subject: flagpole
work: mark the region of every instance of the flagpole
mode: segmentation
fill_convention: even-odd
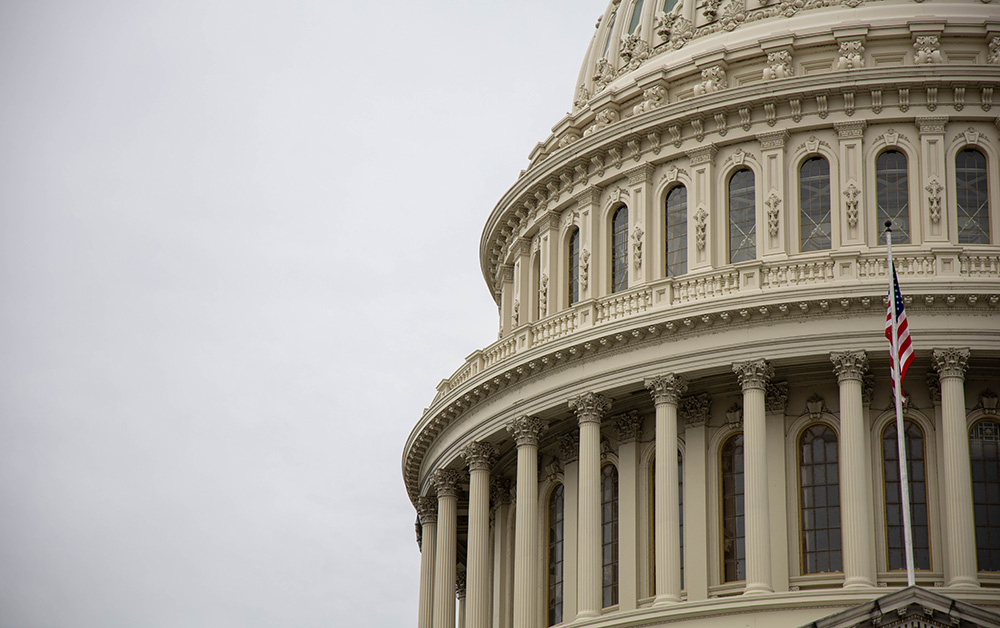
[[[892,256],[891,232],[892,222],[887,219],[885,226],[887,249],[887,267],[889,279],[889,292],[891,319],[891,370],[894,392],[898,455],[904,536],[904,546],[907,580],[907,586],[915,586],[912,534],[910,515],[910,497],[902,405],[902,394],[900,378],[900,371],[896,293],[896,279]]]

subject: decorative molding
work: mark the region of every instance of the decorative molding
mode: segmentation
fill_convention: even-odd
[[[706,247],[707,237],[707,225],[706,223],[708,214],[703,207],[698,209],[695,215],[696,231],[696,246],[699,251],[703,251]]]
[[[820,418],[826,409],[825,404],[825,399],[818,393],[814,392],[806,401],[806,410],[811,419],[815,420]]]
[[[438,501],[436,497],[425,495],[419,497],[417,505],[418,514],[421,524],[429,524],[436,523],[437,519],[437,511]]]
[[[740,386],[743,390],[754,389],[766,390],[766,384],[773,377],[774,373],[773,367],[765,360],[760,359],[737,363],[732,364],[733,370],[737,375]]]
[[[759,134],[756,136],[760,144],[762,150],[779,149],[784,147],[790,132],[783,129],[781,130]]]
[[[465,570],[457,570],[456,573],[455,590],[457,599],[462,600],[466,598],[466,581],[467,579]]]
[[[650,111],[668,103],[668,94],[666,89],[662,86],[656,85],[645,89],[643,93],[643,100],[638,104],[633,107],[633,115],[638,115],[642,113]]]
[[[626,36],[620,43],[619,55],[623,62],[622,67],[618,70],[617,75],[621,75],[637,69],[644,61],[650,57],[651,50],[649,44],[641,38],[638,32]]]
[[[936,178],[932,178],[925,188],[928,194],[928,206],[931,222],[938,223],[941,219],[941,193],[943,188]]]
[[[513,438],[518,447],[530,445],[531,446],[537,446],[540,435],[547,427],[544,422],[536,417],[525,416],[521,416],[510,421],[505,425],[508,432]]]
[[[994,392],[991,389],[987,388],[979,395],[979,408],[981,408],[985,414],[996,416],[998,415],[998,403],[1000,403],[1000,397]]]
[[[830,359],[834,366],[834,371],[838,378],[838,382],[851,381],[863,382],[864,375],[868,371],[869,365],[867,356],[864,351],[846,351],[844,352],[834,352],[830,354]]]
[[[855,138],[859,139],[863,137],[863,133],[868,123],[862,120],[857,121],[835,122],[834,127],[839,139],[850,139]]]
[[[722,64],[717,64],[704,69],[701,72],[702,81],[694,86],[693,91],[694,97],[717,92],[723,90],[728,86],[725,68]]]
[[[589,249],[583,248],[580,254],[579,270],[580,274],[580,285],[581,291],[587,290],[588,280],[589,262],[590,254]]]
[[[646,163],[633,168],[625,173],[628,179],[630,185],[635,185],[643,183],[650,184],[652,181],[652,176],[656,169],[655,165],[648,163]]]
[[[941,392],[940,379],[936,372],[931,371],[926,374],[926,381],[931,400],[933,401],[936,406],[941,406]]]
[[[595,122],[583,132],[583,136],[587,137],[619,121],[620,117],[618,111],[612,107],[608,107],[599,112],[595,118]]]
[[[932,350],[932,361],[934,368],[938,373],[941,379],[950,378],[963,378],[968,365],[968,361],[971,353],[968,348],[946,348]]]
[[[611,402],[605,396],[598,393],[589,392],[580,395],[568,401],[569,408],[575,412],[579,423],[594,422],[600,423],[605,412],[611,408]]]
[[[862,402],[865,407],[869,407],[872,401],[874,395],[875,383],[874,375],[869,372],[862,376]]]
[[[790,52],[786,50],[781,50],[767,53],[767,65],[763,71],[762,80],[766,81],[790,77],[794,75],[794,71],[792,65],[792,57]]]
[[[909,140],[905,135],[897,132],[892,127],[878,137],[881,139],[887,147],[896,147],[900,138],[907,141]]]
[[[641,436],[642,420],[637,410],[615,416],[613,425],[618,438],[619,444],[623,444],[635,441]]]
[[[853,40],[845,40],[839,42],[839,49],[838,56],[834,61],[832,67],[832,71],[841,71],[859,69],[864,68],[864,62],[863,55],[865,51],[862,39],[855,39]]]
[[[577,460],[579,453],[579,431],[574,431],[561,437],[558,443],[559,451],[559,456],[565,464],[569,464]]]
[[[736,402],[725,412],[727,426],[731,429],[742,429],[743,421],[743,407],[737,402]]]
[[[512,308],[511,321],[512,327],[516,328],[519,324],[520,303],[518,299],[515,299],[512,304]]]
[[[914,63],[918,65],[927,64],[941,64],[944,60],[943,54],[940,48],[939,35],[918,35],[913,46],[915,50],[914,59]]]
[[[711,162],[717,154],[718,150],[714,144],[709,144],[707,145],[687,152],[689,159],[690,166],[695,166]]]
[[[455,469],[437,469],[431,477],[431,481],[435,487],[439,499],[443,497],[457,497],[459,490],[459,484],[463,478],[463,474],[459,471]]]
[[[672,373],[667,373],[662,375],[646,379],[644,383],[646,388],[649,390],[655,405],[667,403],[676,405],[683,394],[687,391],[688,385],[686,380],[683,376]]]
[[[781,201],[777,194],[772,192],[769,197],[764,201],[767,208],[767,215],[768,231],[771,237],[777,237],[779,232],[779,208]]]
[[[981,134],[972,127],[970,127],[961,134],[964,138],[966,144],[973,145],[978,145],[982,136]],[[956,136],[956,140],[958,139]]]
[[[783,414],[786,412],[789,390],[789,384],[785,381],[780,382],[768,382],[765,389],[765,407],[767,412],[779,413]]]
[[[542,475],[550,481],[555,480],[559,475],[563,473],[563,466],[559,458],[552,458],[548,464],[544,466]]]
[[[846,199],[845,206],[846,213],[848,224],[852,228],[857,226],[858,222],[858,198],[861,192],[852,181],[847,187],[843,193]]]
[[[460,454],[468,466],[470,471],[484,470],[489,471],[497,456],[497,451],[495,447],[488,443],[478,441],[474,441],[463,448]]]
[[[638,272],[642,265],[642,248],[644,232],[640,224],[636,224],[631,235],[632,242],[633,260],[634,269]]]
[[[704,425],[707,421],[709,417],[711,404],[709,395],[706,393],[700,393],[695,395],[680,397],[679,402],[678,415],[687,427],[699,427]]]
[[[490,486],[490,496],[491,502],[494,507],[502,505],[506,505],[512,503],[512,493],[513,481],[509,478],[499,477],[493,479]]]
[[[1000,36],[993,36],[990,40],[988,44],[987,63],[994,65],[1000,64]]]
[[[922,117],[919,116],[914,119],[918,127],[920,136],[932,134],[943,134],[945,131],[945,126],[948,121],[948,117]]]

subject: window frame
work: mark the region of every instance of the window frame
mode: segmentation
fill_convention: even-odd
[[[724,179],[725,217],[725,258],[727,264],[736,264],[759,260],[758,243],[759,233],[757,229],[758,223],[758,204],[757,173],[748,164],[744,164],[731,170]],[[752,235],[740,230],[743,234],[743,241],[751,242],[750,256],[745,259],[735,259],[735,252],[747,249],[741,248],[733,249],[734,230],[733,211],[733,180],[743,172],[749,173],[751,180],[751,185],[742,188],[752,190],[750,206],[737,211],[747,211],[749,216],[752,220]]]
[[[608,234],[609,252],[608,260],[609,293],[613,294],[627,291],[629,287],[629,270],[628,266],[629,258],[629,206],[621,202],[615,206],[610,213]],[[624,212],[621,246],[620,251],[616,246],[616,239],[619,233],[616,229],[616,219]],[[621,285],[616,285],[616,280],[620,279],[616,275],[616,270],[621,270]]]

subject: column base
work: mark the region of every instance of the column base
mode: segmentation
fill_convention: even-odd
[[[845,589],[851,589],[874,588],[876,584],[871,580],[864,577],[853,577],[845,580],[843,587]]]
[[[954,577],[946,583],[946,587],[971,588],[980,588],[980,584],[977,579],[968,577]]]
[[[764,583],[748,583],[744,591],[743,595],[754,595],[772,593],[774,592],[772,587]]]
[[[653,605],[655,607],[672,605],[681,602],[681,597],[669,594],[658,595],[654,600]]]

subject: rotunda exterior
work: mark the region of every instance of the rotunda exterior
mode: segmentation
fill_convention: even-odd
[[[418,628],[540,628],[544,626],[803,626],[905,587],[899,471],[885,324],[888,277],[883,222],[893,220],[893,255],[917,357],[903,382],[917,585],[966,607],[1000,610],[1000,117],[1000,8],[989,0],[613,0],[598,21],[573,94],[573,109],[530,154],[530,164],[489,215],[479,247],[483,275],[499,310],[499,337],[445,379],[405,443],[402,464],[405,487],[418,512],[421,557]]]

